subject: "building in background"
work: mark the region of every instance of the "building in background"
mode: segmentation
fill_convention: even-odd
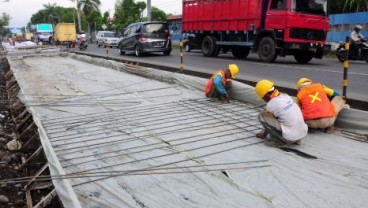
[[[330,29],[327,36],[327,41],[330,42],[345,42],[347,35],[348,37],[353,30],[354,26],[358,24],[362,26],[363,27],[362,32],[362,33],[367,39],[368,35],[368,12],[359,12],[355,13],[335,14],[329,16],[330,18]]]
[[[170,15],[167,19],[168,27],[173,41],[178,41],[183,38],[182,33],[182,15]]]

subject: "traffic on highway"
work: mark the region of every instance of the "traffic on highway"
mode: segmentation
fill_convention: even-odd
[[[333,56],[329,58],[311,60],[308,64],[299,64],[291,57],[278,58],[276,62],[272,63],[268,63],[260,62],[257,54],[252,53],[246,58],[240,59],[234,58],[230,52],[220,54],[217,58],[205,57],[200,50],[194,50],[185,53],[183,48],[183,54],[184,71],[193,71],[208,74],[209,77],[215,70],[224,68],[230,63],[234,63],[238,65],[240,70],[236,80],[247,82],[251,84],[256,82],[261,79],[270,79],[275,80],[275,85],[291,89],[296,89],[296,83],[300,77],[308,77],[317,82],[321,82],[341,93],[343,88],[343,75],[344,67],[342,63]],[[134,52],[123,55],[119,55],[119,50],[114,48],[99,48],[94,44],[90,44],[88,50],[83,53],[106,57],[114,58],[132,62],[145,63],[156,66],[158,68],[165,68],[169,67],[175,69],[179,69],[181,59],[180,54],[180,50],[176,48],[172,52],[170,56],[165,56],[160,53],[155,53],[147,54],[141,57],[136,57]],[[368,101],[368,94],[365,89],[368,87],[367,81],[368,77],[367,63],[360,61],[350,61],[348,68],[348,77],[347,98],[363,101]]]

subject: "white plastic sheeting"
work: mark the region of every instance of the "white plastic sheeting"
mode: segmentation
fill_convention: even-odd
[[[106,61],[85,56],[69,55],[70,56],[9,57],[9,63],[21,87],[21,98],[33,115],[39,130],[42,143],[50,164],[51,173],[55,176],[69,174],[71,178],[53,181],[58,193],[65,207],[148,207],[152,208],[173,207],[314,207],[365,207],[368,202],[368,157],[367,144],[346,138],[334,133],[330,134],[319,132],[308,135],[296,149],[318,157],[314,160],[304,158],[289,152],[266,146],[253,135],[262,128],[256,118],[262,104],[258,103],[252,87],[235,82],[231,96],[243,102],[233,100],[229,103],[213,102],[203,96],[204,79],[152,69],[128,66],[112,61]],[[367,130],[368,118],[366,111],[344,110],[344,118],[354,117],[356,125],[351,121],[350,129]],[[358,114],[361,122],[355,118]]]
[[[15,45],[14,46],[12,45],[8,42],[2,42],[2,44],[3,48],[4,48],[9,51],[12,50],[20,48],[24,48],[37,46],[37,44],[31,41],[26,41],[24,42],[15,42]]]

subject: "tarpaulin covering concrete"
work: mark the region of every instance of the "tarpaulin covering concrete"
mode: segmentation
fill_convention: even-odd
[[[230,96],[235,99],[228,103],[215,102],[204,97],[203,90],[206,80],[181,74],[127,65],[120,63],[71,54],[40,56],[8,56],[9,63],[21,87],[20,97],[32,114],[38,127],[43,147],[49,161],[51,174],[56,177],[64,174],[64,179],[53,179],[54,185],[65,207],[148,207],[152,208],[175,207],[311,207],[365,207],[368,202],[368,160],[367,143],[350,139],[338,132],[328,134],[322,132],[310,133],[303,140],[301,145],[291,147],[319,158],[309,159],[270,146],[254,136],[261,128],[257,116],[263,104],[257,101],[252,87],[236,82]],[[344,108],[343,119],[348,120],[350,130],[367,131],[368,113]],[[344,127],[344,120],[339,120],[339,125]]]

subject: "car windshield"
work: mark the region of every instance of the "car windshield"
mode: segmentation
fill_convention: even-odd
[[[104,34],[105,36],[103,37],[117,37],[115,33],[106,33]]]
[[[313,14],[317,15],[326,16],[327,14],[327,1],[329,0],[292,0],[292,12],[298,12],[308,14]]]
[[[167,24],[161,23],[152,23],[150,24],[145,24],[143,28],[145,33],[164,33],[168,32],[166,25]]]

